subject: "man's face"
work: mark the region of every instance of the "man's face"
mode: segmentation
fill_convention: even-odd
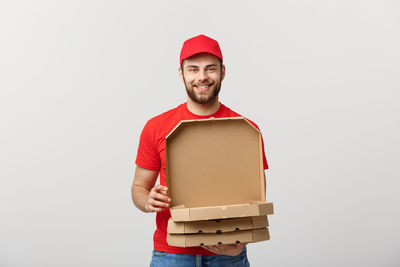
[[[216,56],[206,53],[200,53],[184,60],[182,67],[179,71],[181,76],[181,78],[185,85],[188,96],[194,102],[201,104],[206,104],[214,102],[217,98],[221,87],[221,83],[225,74],[225,67]]]

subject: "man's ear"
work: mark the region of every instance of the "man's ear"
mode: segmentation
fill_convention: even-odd
[[[183,70],[179,67],[178,70],[180,79],[184,84],[183,74]]]
[[[222,72],[221,77],[221,81],[224,79],[225,75],[225,66],[226,65],[222,64],[221,71]]]

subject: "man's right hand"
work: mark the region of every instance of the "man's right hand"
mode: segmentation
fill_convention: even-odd
[[[169,207],[169,204],[171,200],[167,195],[167,190],[169,189],[165,186],[159,185],[155,185],[151,190],[148,196],[147,202],[145,207],[147,212],[158,212],[162,211],[166,208]]]
[[[159,172],[158,170],[151,170],[147,169],[137,166],[135,172],[135,177],[133,182],[131,191],[133,203],[142,211],[145,212],[158,212],[163,210],[168,207],[171,200],[167,195],[168,187],[160,185],[155,185]]]

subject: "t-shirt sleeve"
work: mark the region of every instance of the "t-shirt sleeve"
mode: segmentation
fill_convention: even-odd
[[[160,156],[158,152],[155,130],[152,124],[149,120],[144,127],[141,133],[140,138],[137,155],[135,163],[139,166],[146,169],[155,170],[160,170],[161,161]]]
[[[261,136],[262,146],[263,162],[264,171],[265,170],[269,168],[269,167],[266,159],[264,146],[264,142],[262,137]]]
[[[266,158],[265,154],[264,143],[263,138],[261,133],[262,148],[263,162],[263,164],[264,170],[269,169],[269,168]],[[246,118],[249,122],[261,132],[257,124],[250,120]]]

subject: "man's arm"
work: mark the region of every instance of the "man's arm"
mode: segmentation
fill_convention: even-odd
[[[155,186],[157,179],[159,171],[151,170],[147,169],[137,166],[136,168],[134,180],[132,186],[131,192],[133,201],[137,208],[144,212],[158,212],[163,210],[169,206],[170,198],[167,197],[167,186],[157,185]]]

